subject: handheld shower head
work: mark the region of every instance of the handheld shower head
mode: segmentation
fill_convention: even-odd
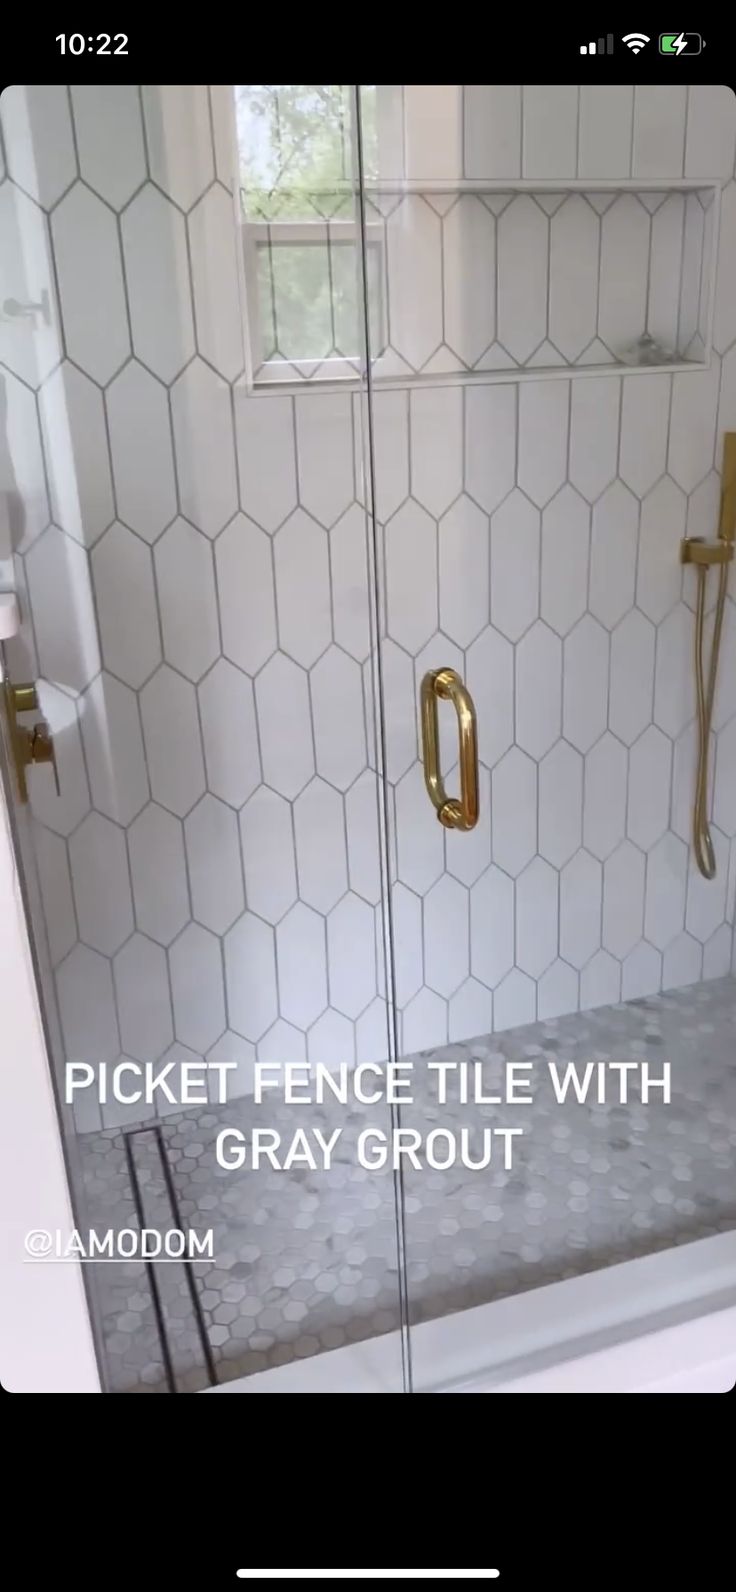
[[[718,533],[720,540],[733,546],[736,539],[736,432],[728,432],[724,437],[721,509]]]
[[[728,566],[733,561],[736,548],[736,432],[729,432],[724,437],[721,508],[717,542],[707,542],[701,539],[686,539],[681,544],[681,561],[695,565],[697,592],[694,659],[699,739],[693,824],[693,842],[697,866],[705,878],[712,879],[716,876],[716,860],[708,814],[708,754],[728,581]],[[704,644],[707,569],[712,565],[719,565],[718,591],[715,609],[710,658],[706,679]]]

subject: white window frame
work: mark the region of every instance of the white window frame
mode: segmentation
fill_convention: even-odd
[[[354,219],[322,219],[315,216],[315,220],[241,220],[242,253],[244,273],[246,334],[249,359],[249,380],[253,389],[296,384],[329,384],[348,381],[355,385],[359,383],[364,367],[364,354],[300,361],[263,358],[258,270],[258,250],[265,242],[274,247],[291,245],[342,244],[360,247],[360,228]],[[387,300],[385,234],[382,223],[371,222],[365,226],[366,247],[379,250],[379,327],[371,327],[371,335],[382,350],[387,340],[386,312]]]

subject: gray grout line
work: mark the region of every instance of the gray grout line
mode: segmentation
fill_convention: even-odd
[[[77,132],[73,104],[73,98],[70,84],[66,86],[66,92],[68,108],[70,128],[74,152],[77,176],[82,177]]]
[[[685,90],[685,112],[683,120],[682,145],[681,170],[681,176],[685,176],[687,157],[687,147],[689,126],[690,108],[690,98],[691,90],[689,84]]]
[[[575,142],[576,157],[575,158],[575,172],[579,177],[580,165],[581,127],[582,101],[581,103],[581,85],[576,85],[576,119]]]
[[[685,255],[685,247],[688,228],[688,195],[683,198],[682,213],[682,227],[679,270],[678,275],[678,309],[676,335],[676,348],[680,350],[682,342],[683,282]]]
[[[645,306],[644,329],[646,333],[650,333],[651,298],[652,284],[651,276],[654,242],[654,222],[655,218],[653,213],[648,213],[648,236],[646,282],[645,287]]]

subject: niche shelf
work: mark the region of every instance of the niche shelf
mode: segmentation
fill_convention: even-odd
[[[644,370],[699,370],[709,364],[720,187],[715,183],[520,183],[497,185],[466,183],[369,186],[365,215],[373,241],[381,237],[383,321],[375,346],[374,380],[401,383],[438,378],[505,380],[559,375],[626,374]],[[646,364],[638,363],[633,348],[646,333],[653,341]]]
[[[721,186],[715,181],[397,181],[366,183],[365,214],[370,280],[372,377],[377,386],[423,385],[702,370],[709,365]],[[307,367],[281,360],[255,372],[255,387],[358,385],[358,361],[329,355]],[[337,216],[354,218],[354,193],[348,185],[332,194],[331,222],[325,223],[325,247]],[[639,362],[633,350],[644,335],[651,339],[646,363]]]

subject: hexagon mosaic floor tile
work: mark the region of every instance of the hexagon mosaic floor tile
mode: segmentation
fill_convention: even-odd
[[[402,1111],[402,1126],[525,1125],[511,1170],[405,1172],[405,1224],[411,1321],[415,1323],[736,1227],[736,980],[730,977],[675,992],[539,1023],[415,1057],[415,1105]],[[388,1127],[384,1108],[309,1108],[309,1126],[345,1129],[331,1172],[226,1172],[215,1163],[214,1137],[223,1126],[253,1127],[253,1101],[242,1099],[168,1116],[161,1128],[182,1221],[200,1234],[213,1227],[215,1260],[193,1265],[198,1304],[219,1382],[386,1333],[398,1324],[398,1262],[391,1176],[355,1165],[354,1140],[363,1126]],[[144,1265],[92,1267],[108,1386],[111,1391],[168,1391],[162,1347]],[[671,1064],[672,1102],[643,1105],[634,1091],[631,1104],[555,1104],[544,1064],[550,1058],[562,1061],[648,1060],[656,1077],[665,1059]],[[539,1060],[540,1070],[529,1119],[513,1106],[438,1107],[421,1064],[431,1058],[479,1059],[485,1086],[498,1085],[505,1060]],[[89,1220],[103,1227],[136,1225],[122,1132],[109,1130],[80,1138]],[[183,1266],[156,1266],[166,1342],[178,1391],[195,1391],[208,1384],[203,1346]],[[175,1225],[153,1134],[132,1134],[146,1226]],[[305,1122],[305,1109],[283,1104],[260,1110],[259,1120],[289,1133]]]

